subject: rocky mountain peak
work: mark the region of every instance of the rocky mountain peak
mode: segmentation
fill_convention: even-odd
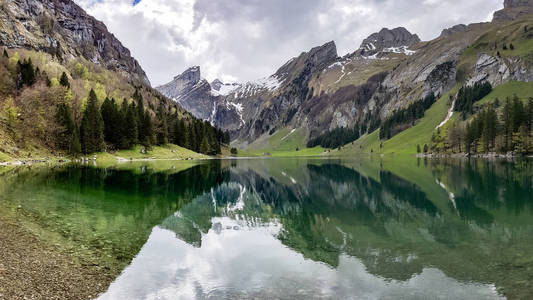
[[[278,70],[274,76],[282,81],[286,78],[296,76],[303,71],[308,72],[314,72],[321,69],[338,59],[338,55],[336,45],[334,41],[330,41],[321,46],[314,47],[309,52],[304,52],[297,57],[290,60]]]
[[[172,99],[176,100],[177,97],[186,93],[193,89],[201,80],[201,71],[199,66],[193,66],[184,71],[182,74],[175,76],[172,81],[164,85],[157,87],[157,89],[164,95]]]
[[[457,33],[465,32],[468,30],[468,26],[463,24],[460,24],[443,30],[441,33],[440,37],[447,37]]]
[[[360,54],[364,56],[372,56],[381,52],[401,52],[411,46],[421,41],[417,34],[411,34],[404,26],[392,29],[384,28],[378,32],[372,34],[361,43],[360,50]]]
[[[69,60],[80,56],[96,64],[120,73],[128,78],[150,84],[146,75],[138,63],[131,55],[129,50],[112,34],[108,31],[105,25],[88,14],[71,0],[10,0],[8,1],[1,1],[0,18],[3,27],[0,33],[0,45],[10,48],[25,48],[49,53],[63,60]]]
[[[197,83],[201,80],[201,71],[199,66],[193,66],[184,71],[183,73],[174,77],[175,82],[176,81],[181,81],[186,83],[187,84],[195,85]]]
[[[308,56],[308,60],[317,66],[325,63],[337,58],[338,56],[336,45],[334,41],[331,41],[323,45],[313,48],[309,51]]]
[[[504,0],[504,9],[501,10],[494,13],[493,21],[511,21],[524,16],[528,15],[533,14],[533,0]]]
[[[211,86],[213,90],[217,91],[221,91],[220,90],[224,84],[221,80],[217,79],[215,79],[215,80],[211,82]]]

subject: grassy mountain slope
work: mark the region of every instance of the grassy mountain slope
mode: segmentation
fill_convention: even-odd
[[[305,147],[308,134],[304,128],[292,129],[287,127],[277,131],[272,135],[266,134],[261,137],[248,146],[246,149],[240,152],[240,156],[261,156],[265,155],[272,156],[311,156],[318,155],[324,152],[324,149],[320,147],[310,148]]]
[[[449,95],[455,92],[458,88],[454,88],[449,92],[443,95],[431,108],[427,110],[425,116],[415,126],[404,131],[398,134],[392,138],[386,141],[379,141],[379,129],[370,134],[363,136],[352,144],[347,145],[340,150],[332,150],[330,155],[348,155],[356,153],[373,154],[417,154],[417,145],[429,144],[432,134],[440,123],[445,119],[450,107],[449,99]]]
[[[533,22],[527,18],[505,24],[497,23],[486,24],[482,26],[484,33],[476,40],[461,54],[457,66],[458,72],[457,76],[458,82],[451,90],[444,94],[431,108],[426,111],[425,116],[412,127],[401,132],[388,140],[380,141],[379,136],[379,130],[363,136],[352,144],[348,144],[340,150],[332,150],[330,155],[352,155],[357,153],[372,154],[417,154],[417,144],[422,147],[426,144],[430,145],[432,135],[437,133],[436,127],[445,119],[451,104],[449,98],[455,96],[461,86],[465,84],[467,79],[476,72],[476,63],[480,54],[487,54],[495,57],[499,57],[511,65],[519,64],[524,67],[529,68],[533,65]],[[474,107],[476,112],[489,103],[493,103],[497,97],[501,104],[507,98],[511,98],[516,94],[523,102],[533,95],[533,83],[513,81],[512,80],[495,87],[491,93],[476,103]],[[449,122],[440,129],[442,137],[446,135]],[[455,112],[451,119],[463,124]]]
[[[0,57],[0,125],[0,161],[8,161],[18,159],[42,159],[66,155],[66,151],[62,150],[57,146],[55,138],[58,132],[59,127],[55,118],[57,105],[66,103],[72,110],[73,119],[78,123],[86,106],[89,92],[94,90],[101,104],[106,97],[114,98],[119,105],[124,101],[130,104],[133,100],[132,96],[137,89],[143,97],[145,108],[154,119],[158,108],[162,104],[167,113],[187,122],[194,119],[192,115],[184,110],[178,105],[162,96],[152,88],[129,80],[120,74],[90,62],[81,57],[67,62],[61,62],[55,57],[47,53],[24,49],[6,49],[7,57]],[[34,85],[18,87],[16,82],[17,62],[31,60],[35,68],[40,70]],[[67,75],[70,88],[66,88],[59,83],[63,72]],[[200,157],[200,155],[187,153],[186,157]]]

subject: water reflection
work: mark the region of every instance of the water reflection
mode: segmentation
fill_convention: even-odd
[[[525,298],[533,293],[533,256],[530,252],[533,241],[533,165],[530,161],[500,162],[453,160],[448,161],[397,159],[379,161],[261,159],[197,163],[135,163],[106,168],[70,166],[51,168],[0,168],[0,211],[37,224],[55,241],[77,252],[84,252],[91,261],[119,276],[102,299],[246,298],[404,298],[487,299],[502,297]]]
[[[352,162],[311,161],[273,161],[242,161],[232,162],[227,180],[194,199],[155,228],[138,256],[110,288],[104,298],[316,298],[439,298],[452,299],[463,298],[478,299],[497,298],[503,294],[528,295],[528,285],[518,279],[528,278],[532,273],[522,268],[530,264],[531,259],[516,260],[516,255],[530,257],[526,252],[532,241],[533,221],[509,222],[508,214],[497,211],[501,206],[514,207],[518,204],[530,208],[531,202],[524,199],[531,188],[531,176],[526,170],[512,183],[504,176],[508,173],[493,170],[488,174],[477,166],[443,162],[426,166],[418,166],[416,172],[396,172],[396,163],[381,162],[372,175],[363,175],[368,168]],[[487,199],[469,194],[465,190],[480,196],[486,193],[479,185],[479,176],[489,176],[492,189],[499,191],[498,196]],[[530,210],[513,210],[514,215],[530,216]],[[513,194],[506,194],[508,187],[517,181],[523,183],[513,188]],[[425,179],[410,181],[404,174]],[[521,267],[514,268],[510,263],[518,263]]]

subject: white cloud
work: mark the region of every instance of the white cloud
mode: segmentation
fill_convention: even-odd
[[[442,29],[461,23],[488,21],[494,11],[502,7],[503,0],[449,0],[445,1],[423,0],[416,1],[408,0],[244,0],[143,0],[133,7],[131,0],[74,0],[92,15],[104,22],[112,33],[117,36],[139,61],[155,86],[167,82],[190,66],[201,65],[203,76],[211,80],[219,77],[224,81],[236,80],[243,81],[264,77],[273,73],[287,60],[303,51],[331,40],[336,41],[340,55],[354,51],[365,37],[383,27],[403,26],[426,40],[436,37]]]

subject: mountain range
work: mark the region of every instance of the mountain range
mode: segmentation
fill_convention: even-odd
[[[334,41],[314,48],[291,59],[270,76],[253,82],[225,84],[218,80],[210,83],[201,77],[200,66],[190,68],[167,84],[156,88],[163,94],[179,103],[195,116],[231,132],[233,143],[242,147],[263,145],[277,132],[300,132],[300,144],[337,128],[363,127],[368,135],[393,113],[432,94],[438,98],[458,85],[471,85],[485,81],[496,87],[510,81],[528,82],[533,80],[530,55],[522,51],[506,52],[497,49],[517,37],[516,30],[527,28],[533,8],[533,0],[505,0],[503,10],[495,12],[492,22],[457,25],[443,30],[440,36],[430,41],[423,41],[403,27],[391,29],[384,28],[366,38],[354,52],[339,58]]]
[[[134,102],[147,110],[148,125],[156,127],[157,131],[148,140],[155,140],[155,136],[198,151],[216,146],[228,136],[220,130],[211,130],[214,126],[228,132],[233,146],[242,149],[271,150],[292,150],[305,148],[312,141],[334,132],[335,147],[321,145],[325,148],[336,148],[354,140],[349,153],[360,151],[393,153],[407,149],[411,153],[425,144],[436,146],[441,127],[447,133],[447,120],[460,121],[454,115],[456,101],[464,89],[488,83],[505,97],[517,94],[524,98],[530,86],[508,84],[533,82],[533,0],[505,0],[503,9],[494,13],[492,22],[461,24],[444,29],[438,37],[429,41],[423,41],[405,28],[384,28],[370,35],[350,54],[339,56],[335,42],[331,41],[301,53],[280,66],[274,74],[257,80],[243,83],[225,83],[218,79],[210,82],[202,77],[201,66],[191,67],[165,85],[152,88],[145,72],[127,48],[99,21],[89,15],[71,0],[0,0],[0,44],[5,50],[0,65],[0,123],[1,151],[12,157],[29,145],[54,151],[56,146],[50,136],[58,135],[57,123],[54,119],[55,107],[61,103],[70,105],[75,125],[80,124],[85,105],[92,89],[101,103],[106,98],[114,98],[117,105]],[[468,111],[463,111],[462,127],[484,107],[467,103]],[[56,91],[60,78],[67,90]],[[26,67],[35,78],[27,78]],[[510,149],[507,142],[499,149]],[[408,117],[402,116],[411,109]]]

